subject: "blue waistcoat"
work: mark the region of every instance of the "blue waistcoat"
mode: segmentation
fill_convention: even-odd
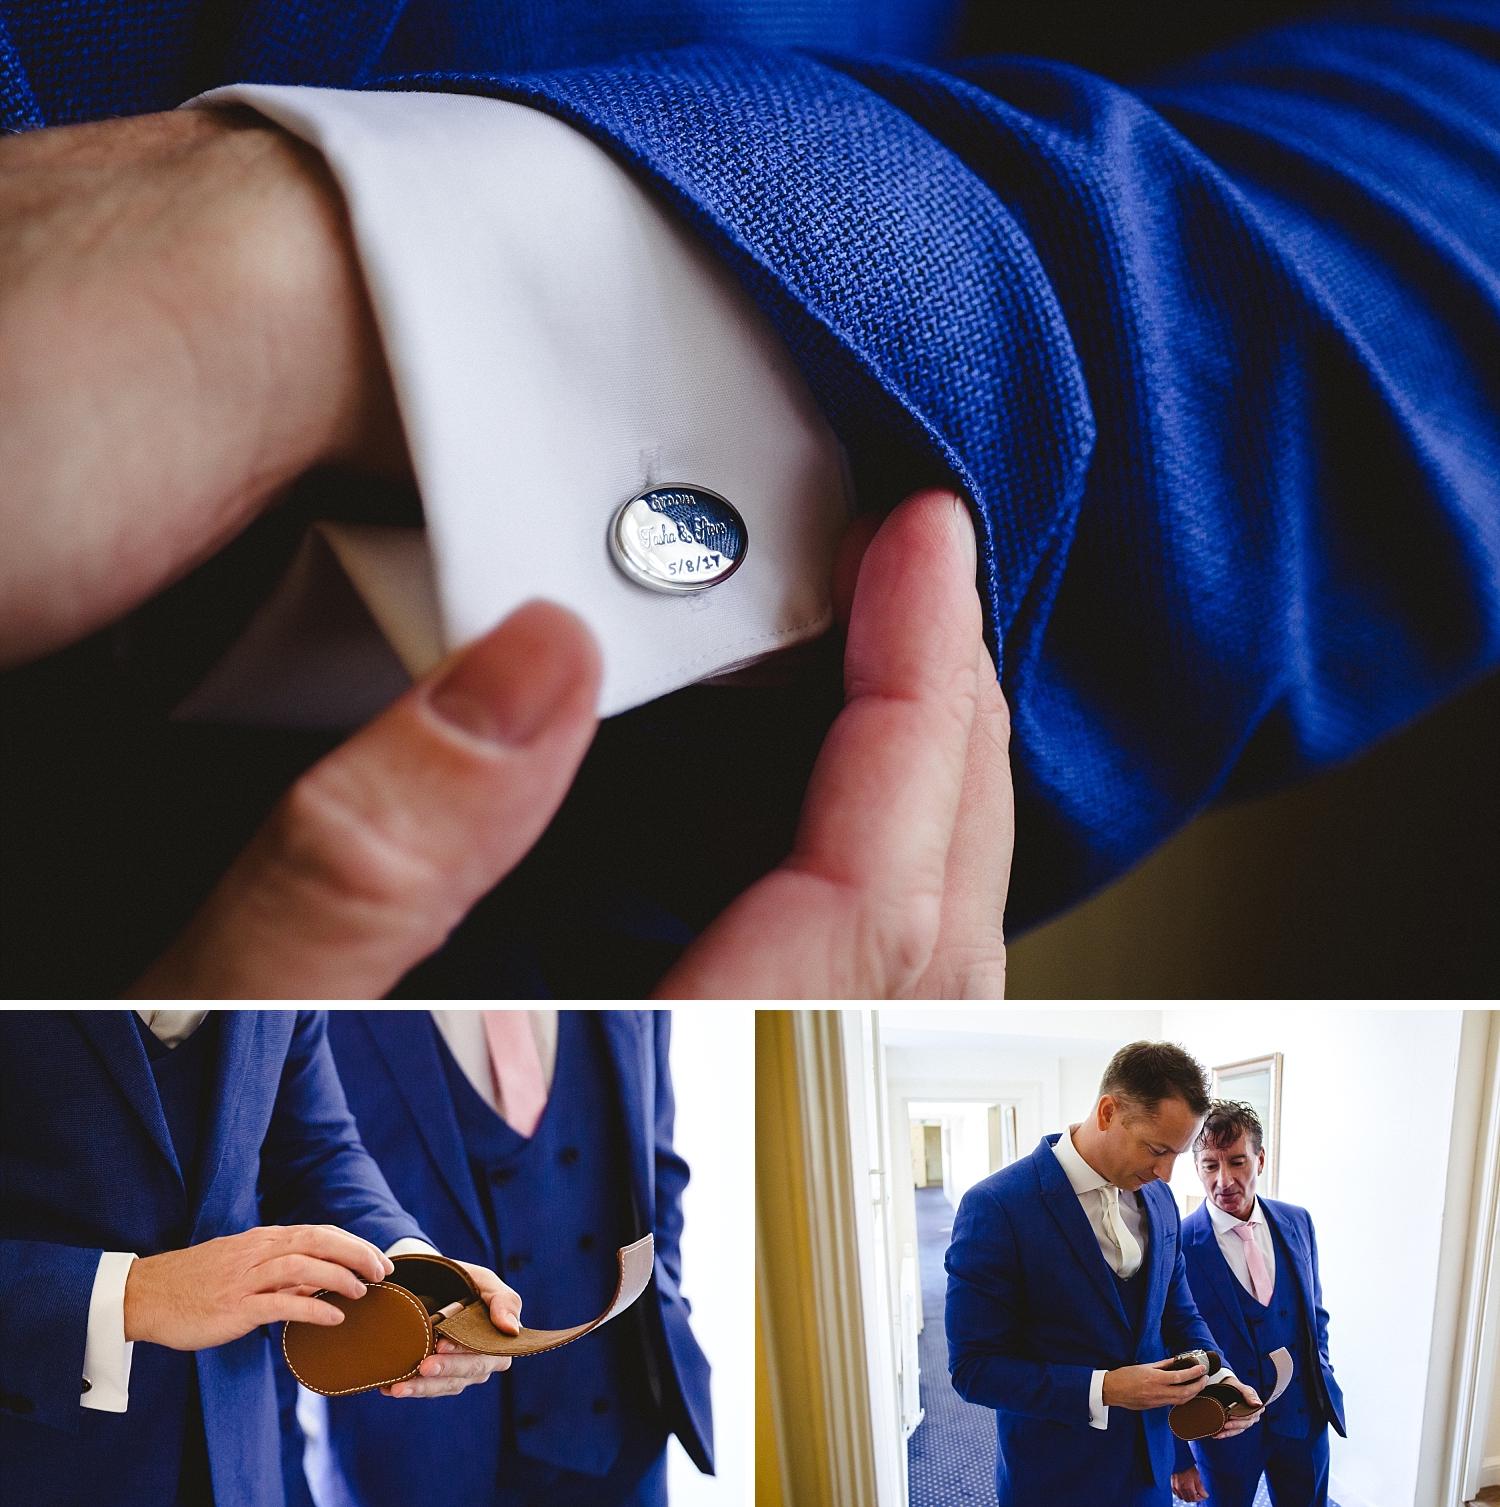
[[[1274,1224],[1267,1220],[1275,1252],[1275,1286],[1269,1306],[1264,1306],[1236,1280],[1234,1285],[1257,1355],[1258,1373],[1243,1378],[1255,1386],[1262,1398],[1269,1397],[1275,1386],[1275,1371],[1269,1355],[1284,1346],[1294,1359],[1294,1376],[1285,1393],[1265,1412],[1265,1425],[1269,1432],[1289,1437],[1305,1437],[1313,1425],[1324,1422],[1321,1409],[1304,1383],[1313,1363],[1308,1342],[1309,1325],[1291,1254]]]
[[[556,1071],[547,1107],[529,1140],[516,1132],[479,1097],[440,1038],[439,1048],[470,1167],[502,1276],[523,1294],[525,1322],[533,1328],[561,1328],[592,1318],[610,1305],[619,1270],[613,1253],[634,1238],[636,1227],[618,1101],[602,1036],[591,1015],[560,1010]],[[611,1469],[627,1436],[649,1435],[651,1459],[666,1442],[647,1377],[638,1318],[632,1310],[599,1332],[556,1351],[519,1361],[499,1379],[502,1414],[501,1473],[508,1486],[515,1484],[516,1468],[505,1463],[507,1453],[563,1470],[601,1477]]]

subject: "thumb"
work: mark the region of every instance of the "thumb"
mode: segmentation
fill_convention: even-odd
[[[133,987],[136,997],[379,997],[407,970],[439,947],[470,907],[524,856],[558,808],[593,735],[600,670],[597,647],[582,621],[557,606],[532,602],[440,668],[296,782],[221,881],[187,929]]]

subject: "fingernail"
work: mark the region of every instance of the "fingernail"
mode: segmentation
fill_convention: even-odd
[[[443,1374],[443,1365],[435,1360],[432,1364],[431,1369],[427,1374],[435,1376]]]
[[[507,633],[503,630],[475,643],[431,693],[430,706],[439,717],[473,737],[496,744],[514,746],[530,743],[552,719],[577,684],[578,664],[574,655],[550,652],[534,633]]]
[[[977,549],[976,532],[970,510],[962,498],[954,497],[954,507],[959,519],[959,530],[971,571],[977,567]]]

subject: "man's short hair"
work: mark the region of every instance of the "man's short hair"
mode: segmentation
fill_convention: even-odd
[[[1099,1096],[1110,1095],[1130,1109],[1153,1113],[1164,1099],[1180,1099],[1195,1116],[1206,1113],[1210,1104],[1208,1075],[1202,1065],[1180,1046],[1165,1041],[1139,1041],[1120,1048],[1107,1065],[1100,1084]]]
[[[1250,1104],[1238,1101],[1214,1100],[1211,1104],[1206,1118],[1194,1143],[1194,1157],[1207,1146],[1222,1151],[1235,1145],[1242,1133],[1246,1135],[1252,1155],[1258,1154],[1263,1145],[1263,1127],[1254,1108]]]

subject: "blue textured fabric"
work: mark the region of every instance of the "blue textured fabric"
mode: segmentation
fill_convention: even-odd
[[[688,1168],[672,1146],[674,1110],[669,1066],[670,1016],[668,1012],[561,1012],[555,1095],[528,1144],[483,1105],[447,1053],[426,1011],[334,1012],[328,1033],[359,1132],[398,1196],[446,1255],[496,1268],[524,1297],[529,1323],[556,1328],[603,1308],[613,1293],[613,1259],[621,1202],[632,1233],[637,1219],[656,1237],[656,1277],[636,1308],[597,1337],[515,1368],[508,1378],[417,1410],[372,1394],[329,1401],[333,1447],[362,1507],[411,1502],[440,1471],[446,1499],[458,1507],[493,1507],[497,1480],[517,1498],[605,1503],[628,1491],[661,1453],[664,1422],[701,1469],[713,1465],[708,1364],[693,1337],[679,1290],[681,1201]],[[643,1360],[655,1376],[662,1403],[636,1413],[621,1396],[621,1373],[635,1377]],[[577,1467],[563,1478],[551,1467],[576,1425]],[[612,1190],[597,1186],[606,1144],[620,1177]],[[606,1425],[592,1411],[596,1397],[626,1416]],[[608,1286],[596,1308],[588,1309],[589,1283]],[[623,1467],[618,1477],[600,1479],[618,1450]],[[606,1225],[581,1223],[586,1206]],[[579,1104],[573,1095],[592,1091],[593,1104]],[[451,1449],[456,1434],[467,1440],[463,1452]]]
[[[1099,1483],[1125,1483],[1137,1468],[1146,1499],[1167,1501],[1175,1451],[1164,1408],[1142,1413],[1112,1407],[1104,1431],[1089,1424],[1089,1391],[1094,1370],[1149,1363],[1190,1348],[1219,1349],[1194,1304],[1185,1273],[1175,1202],[1162,1183],[1149,1184],[1139,1192],[1149,1227],[1142,1270],[1125,1288],[1139,1288],[1139,1318],[1131,1322],[1116,1277],[1104,1260],[1088,1219],[1053,1150],[1058,1135],[1045,1136],[1032,1154],[973,1186],[960,1202],[945,1263],[948,1274],[945,1322],[953,1387],[966,1401],[995,1409],[998,1441],[996,1484],[999,1507],[1087,1507],[1099,1500]]]
[[[131,1251],[143,1257],[273,1222],[337,1223],[382,1248],[421,1229],[398,1205],[359,1141],[332,1063],[320,1012],[232,1012],[222,1019],[212,1068],[212,1110],[197,1141],[197,1177],[184,1178],[145,1049],[126,1010],[3,1013],[0,1017],[0,1306],[0,1499],[35,1507],[70,1507],[83,1500],[120,1507],[160,1507],[173,1502],[184,1454],[184,1424],[200,1404],[217,1507],[273,1507],[283,1501],[279,1428],[268,1337],[262,1329],[195,1355],[139,1341],[132,1357],[129,1411],[116,1414],[79,1407],[88,1310],[101,1251]],[[174,1118],[181,1134],[193,1118],[186,1098]]]
[[[937,62],[958,13],[951,4],[678,3],[481,5],[476,0],[226,5],[194,15],[189,0],[57,0],[3,12],[33,103],[0,58],[8,120],[67,120],[171,104],[193,85],[236,77],[494,94],[527,101],[576,123],[654,183],[725,258],[782,333],[851,456],[866,500],[883,505],[917,482],[953,478],[976,505],[989,628],[1013,714],[1018,838],[1008,922],[1029,925],[1111,879],[1216,797],[1265,791],[1352,755],[1500,662],[1500,6],[1468,0],[1359,5],[1269,31],[1130,87],[1062,62],[1013,57]]]

